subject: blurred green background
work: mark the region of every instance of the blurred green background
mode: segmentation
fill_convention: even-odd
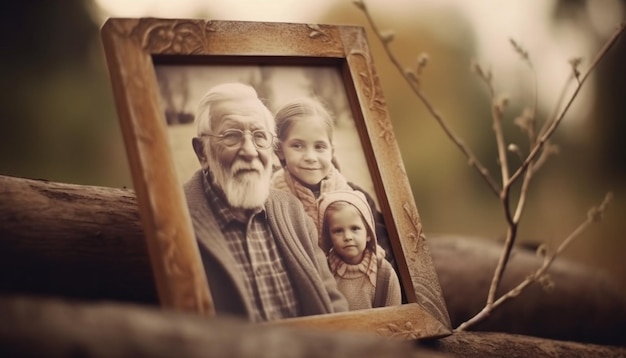
[[[114,187],[132,187],[98,30],[107,17],[136,17],[143,16],[364,25],[404,161],[427,236],[454,234],[491,240],[501,240],[506,229],[498,200],[444,134],[387,59],[364,16],[350,1],[247,0],[193,1],[115,1],[69,0],[61,2],[35,0],[26,2],[2,2],[1,66],[0,174],[80,184]],[[396,31],[392,46],[406,66],[412,66],[420,52],[428,52],[430,60],[423,78],[423,88],[432,102],[495,176],[499,173],[490,114],[490,102],[485,87],[469,69],[473,58],[493,70],[497,91],[508,94],[511,104],[506,113],[507,138],[525,148],[523,138],[512,122],[532,100],[532,75],[511,48],[507,38],[512,37],[528,49],[538,75],[540,119],[547,116],[569,69],[566,59],[583,56],[583,70],[617,24],[624,19],[625,1],[540,0],[500,2],[493,1],[371,0],[366,3],[381,28]],[[519,234],[522,242],[532,246],[544,242],[553,248],[584,219],[589,207],[600,202],[607,191],[614,191],[615,198],[604,219],[576,241],[565,256],[610,272],[622,283],[626,277],[625,196],[626,76],[626,41],[623,37],[604,59],[553,139],[562,149],[535,178]]]

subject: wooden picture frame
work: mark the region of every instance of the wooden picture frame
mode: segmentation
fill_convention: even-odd
[[[281,66],[335,66],[340,73],[381,210],[384,216],[406,302],[399,306],[286,319],[270,323],[300,326],[328,328],[355,331],[372,331],[384,335],[411,338],[433,338],[451,334],[450,323],[438,280],[422,230],[422,224],[416,207],[368,46],[364,29],[357,26],[347,26],[180,19],[134,18],[111,18],[105,23],[101,32],[115,99],[159,298],[163,307],[194,312],[210,316],[215,314],[210,293],[212,289],[207,282],[182,188],[168,139],[166,120],[154,64],[202,65],[229,64],[253,64]]]

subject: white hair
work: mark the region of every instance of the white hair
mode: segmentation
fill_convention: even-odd
[[[275,122],[274,117],[270,111],[258,96],[257,92],[252,86],[236,82],[231,83],[224,83],[214,86],[203,96],[198,105],[195,119],[197,127],[197,136],[211,132],[211,127],[214,121],[219,121],[226,115],[230,114],[232,109],[225,111],[223,106],[217,105],[229,102],[245,101],[257,104],[259,112],[265,121],[266,129],[274,134],[275,132]]]

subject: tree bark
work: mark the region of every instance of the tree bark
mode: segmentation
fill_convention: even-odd
[[[82,299],[110,299],[157,304],[157,299],[142,229],[140,225],[135,195],[131,190],[57,183],[46,181],[0,176],[0,273],[0,293],[16,293],[59,296]]]

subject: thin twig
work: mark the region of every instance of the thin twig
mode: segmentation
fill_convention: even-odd
[[[502,187],[508,181],[509,175],[509,170],[507,156],[507,146],[504,139],[504,135],[502,127],[502,117],[507,101],[503,96],[499,98],[494,98],[492,105],[493,129],[495,134],[499,161],[501,169],[501,175]]]
[[[513,248],[517,239],[519,220],[524,207],[528,189],[532,176],[532,164],[530,164],[523,179],[515,213],[511,214],[511,187],[504,185],[508,182],[509,174],[509,168],[507,158],[506,144],[504,140],[501,124],[502,111],[497,109],[504,107],[496,105],[493,116],[494,120],[494,127],[498,148],[498,154],[502,171],[502,190],[500,196],[501,203],[507,224],[507,231],[504,246],[502,251],[491,281],[488,293],[486,306],[492,305],[494,300]],[[527,124],[527,132],[529,137],[530,146],[533,142],[532,138],[534,135],[534,121],[536,117],[536,103],[537,99],[536,78],[535,72],[531,61],[528,52],[523,48],[514,40],[509,39],[515,50],[529,67],[535,78],[535,88],[534,101],[531,120]]]
[[[529,147],[534,144],[536,136],[536,130],[535,126],[537,118],[538,98],[538,85],[537,74],[527,52],[523,51],[525,55],[521,57],[528,66],[532,75],[533,83],[533,101],[530,119],[527,124],[527,131],[529,142]],[[524,209],[529,186],[536,168],[534,164],[530,164],[523,179],[515,212],[512,218],[512,222],[516,224],[519,222]],[[516,49],[521,47],[511,38],[511,42]]]
[[[574,239],[578,237],[590,226],[594,223],[600,221],[608,205],[612,199],[612,193],[607,193],[603,201],[599,206],[593,207],[588,211],[587,219],[583,222],[561,242],[556,251],[555,251],[544,259],[542,266],[515,287],[498,298],[493,304],[485,306],[479,313],[467,321],[459,325],[454,331],[462,331],[488,317],[493,310],[508,300],[517,296],[528,286],[533,283],[541,281],[555,259],[560,254],[569,246]]]
[[[557,100],[554,110],[543,124],[541,128],[537,133],[538,137],[533,141],[533,144],[537,144],[535,142],[537,138],[543,135],[556,119],[559,113],[559,108],[561,108],[567,92],[567,90],[570,86],[574,78],[575,78],[573,73],[568,77],[563,86]]]

